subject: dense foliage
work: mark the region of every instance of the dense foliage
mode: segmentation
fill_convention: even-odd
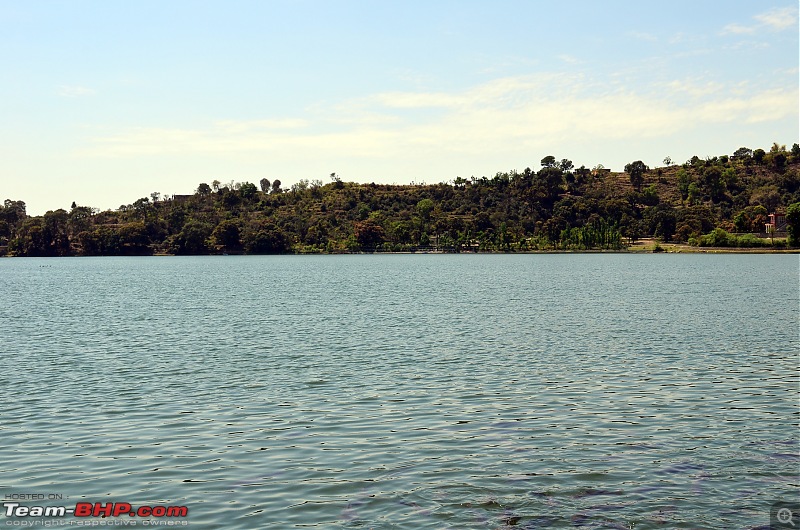
[[[329,182],[302,180],[284,191],[280,180],[261,179],[258,186],[251,183],[201,183],[193,195],[163,198],[157,192],[114,211],[100,211],[73,203],[69,211],[61,209],[37,217],[27,216],[23,201],[6,200],[0,211],[0,243],[11,255],[30,256],[255,253],[441,250],[448,251],[515,251],[565,249],[616,249],[645,236],[700,245],[760,246],[777,244],[775,236],[765,239],[743,233],[762,234],[770,212],[787,212],[789,243],[798,246],[800,229],[800,146],[795,143],[790,151],[775,143],[770,150],[739,148],[731,155],[702,159],[694,157],[680,166],[665,160],[666,167],[651,169],[638,160],[626,165],[626,173],[613,173],[602,168],[575,167],[571,160],[546,156],[538,170],[500,172],[489,178],[456,178],[453,182],[428,185],[386,185],[345,182],[333,173]]]

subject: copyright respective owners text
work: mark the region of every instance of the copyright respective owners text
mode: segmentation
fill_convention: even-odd
[[[781,529],[793,529],[800,530],[800,502],[777,502],[771,506],[770,517],[770,527],[772,530]]]
[[[0,527],[10,528],[55,527],[123,527],[127,526],[166,527],[189,527],[189,506],[160,503],[145,504],[122,501],[109,501],[101,502],[86,500],[71,502],[68,497],[58,493],[9,493],[4,495],[0,507]]]

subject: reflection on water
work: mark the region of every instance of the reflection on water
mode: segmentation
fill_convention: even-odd
[[[798,258],[784,255],[638,256],[594,255],[364,256],[45,259],[2,259],[0,326],[4,362],[0,493],[59,492],[71,501],[189,505],[191,526],[214,528],[410,528],[746,528],[769,524],[769,504],[798,495]]]

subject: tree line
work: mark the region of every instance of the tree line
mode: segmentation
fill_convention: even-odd
[[[800,145],[789,149],[776,143],[769,150],[740,148],[729,155],[691,159],[676,165],[667,156],[662,167],[650,168],[639,159],[626,165],[623,172],[613,173],[600,166],[576,168],[571,160],[549,155],[540,160],[539,169],[512,170],[481,177],[457,177],[448,183],[403,185],[364,184],[347,182],[333,172],[328,179],[301,180],[285,189],[281,180],[262,178],[257,185],[249,182],[201,182],[192,195],[165,197],[156,192],[113,210],[102,211],[72,203],[71,208],[49,211],[41,216],[27,216],[24,201],[6,200],[0,208],[0,248],[15,256],[125,255],[244,253],[323,253],[436,249],[448,252],[619,249],[645,236],[700,245],[719,243],[735,246],[782,245],[798,246],[800,221]],[[770,212],[786,212],[789,223],[787,239],[742,234],[762,234]]]

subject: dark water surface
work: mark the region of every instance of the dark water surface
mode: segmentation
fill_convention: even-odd
[[[0,378],[0,497],[21,493],[62,494],[65,502],[128,502],[134,505],[187,505],[191,528],[272,528],[750,528],[769,524],[769,504],[800,497],[798,445],[799,260],[797,255],[588,255],[434,255],[0,259],[0,331],[3,368]],[[0,524],[10,526],[15,520],[0,513]]]

